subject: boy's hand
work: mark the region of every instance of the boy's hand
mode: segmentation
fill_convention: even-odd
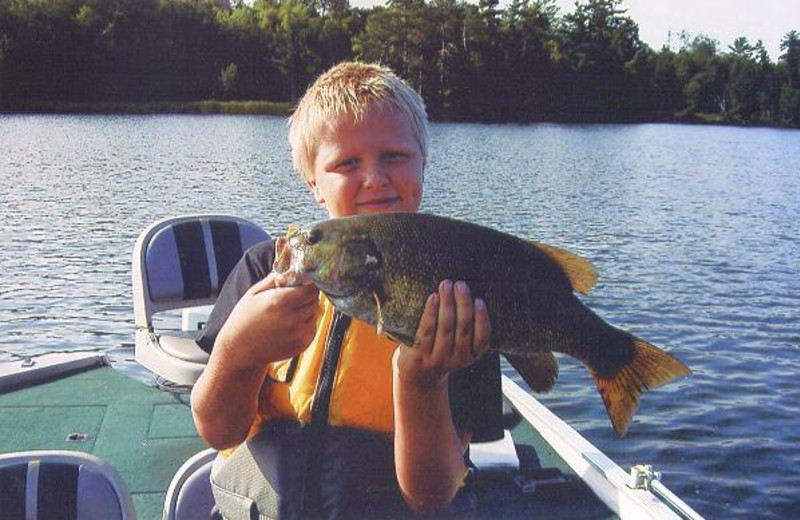
[[[230,360],[242,366],[263,366],[270,362],[290,358],[297,355],[307,348],[313,339],[316,332],[316,313],[318,306],[318,289],[312,285],[286,287],[289,283],[282,274],[272,272],[267,277],[251,287],[241,298],[220,331],[214,347],[223,349]]]
[[[440,283],[438,293],[431,294],[428,299],[419,325],[413,346],[401,345],[395,353],[395,362],[400,377],[409,383],[421,386],[439,385],[446,381],[448,374],[472,364],[486,352],[490,344],[491,327],[485,303],[480,299],[473,299],[466,282],[452,282],[446,280]]]

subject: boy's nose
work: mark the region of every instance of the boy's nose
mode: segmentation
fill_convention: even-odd
[[[363,171],[363,184],[367,187],[381,187],[388,183],[388,178],[386,168],[378,161],[372,162],[365,167]]]

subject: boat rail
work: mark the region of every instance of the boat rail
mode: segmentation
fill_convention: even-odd
[[[623,520],[641,520],[647,518],[655,520],[673,519],[690,520],[703,520],[701,516],[660,482],[660,475],[651,468],[649,474],[645,471],[641,478],[639,469],[630,475],[576,431],[507,376],[503,375],[503,393],[517,410],[539,433],[607,506]]]

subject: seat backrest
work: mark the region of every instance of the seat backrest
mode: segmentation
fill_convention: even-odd
[[[214,460],[217,455],[217,451],[210,448],[196,454],[186,461],[177,471],[173,477],[166,495],[162,520],[195,520],[210,519],[214,501],[210,477]]]
[[[116,470],[100,458],[86,453],[73,451],[30,451],[0,454],[0,518],[76,518],[80,520],[135,520],[136,515],[129,489]]]
[[[248,220],[228,215],[207,214],[183,216],[163,219],[150,226],[141,233],[135,245],[133,256],[133,290],[135,323],[137,327],[152,330],[152,316],[156,313],[168,310],[213,304],[224,282],[245,251],[255,243],[269,239],[269,234]]]

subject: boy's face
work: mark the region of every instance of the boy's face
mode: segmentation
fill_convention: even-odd
[[[339,217],[370,213],[396,211],[417,211],[421,202],[424,159],[407,118],[399,112],[374,108],[369,110],[361,121],[354,123],[350,115],[339,116],[332,129],[319,145],[314,164],[314,178],[307,181],[317,202],[325,205],[331,217]]]

